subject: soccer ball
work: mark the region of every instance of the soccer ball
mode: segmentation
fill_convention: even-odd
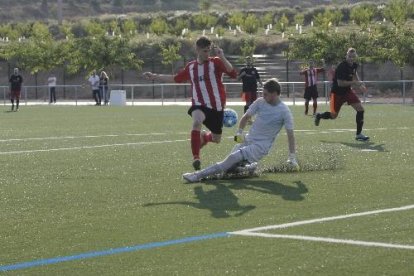
[[[227,127],[232,127],[237,123],[238,119],[238,117],[237,112],[232,109],[228,109],[228,108],[224,110],[223,123],[224,126]]]

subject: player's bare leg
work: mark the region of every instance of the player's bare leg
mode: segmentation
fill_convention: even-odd
[[[201,166],[200,156],[201,142],[201,133],[202,123],[205,119],[205,115],[204,114],[201,110],[197,109],[192,112],[192,117],[193,121],[191,135],[191,148],[193,156],[193,162],[192,164],[195,170],[200,170]]]

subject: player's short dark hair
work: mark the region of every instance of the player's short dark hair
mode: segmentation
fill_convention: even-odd
[[[274,93],[276,92],[278,96],[279,95],[281,94],[281,88],[278,79],[274,78],[271,78],[264,83],[263,88],[267,90],[270,93]]]
[[[208,37],[204,36],[202,36],[198,38],[196,42],[196,46],[200,48],[205,48],[211,46],[212,42],[211,41]]]

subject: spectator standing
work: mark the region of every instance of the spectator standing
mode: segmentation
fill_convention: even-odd
[[[108,105],[109,100],[108,81],[109,79],[107,74],[105,71],[101,71],[100,76],[99,86],[100,92],[100,96],[103,101],[104,101],[104,105]]]
[[[21,91],[23,80],[22,76],[19,74],[19,70],[18,68],[14,68],[14,72],[10,77],[9,81],[10,83],[10,98],[12,106],[11,107],[11,111],[14,111],[14,104],[16,101],[16,107],[15,111],[19,111],[19,104],[21,93]]]
[[[54,74],[50,74],[52,75],[48,78],[49,96],[49,103],[56,103],[56,84],[57,80],[55,75]]]
[[[93,72],[91,76],[90,76],[88,80],[91,86],[92,91],[92,95],[96,103],[95,106],[101,105],[101,100],[99,87],[100,79],[98,75],[96,74],[96,70],[93,70]]]

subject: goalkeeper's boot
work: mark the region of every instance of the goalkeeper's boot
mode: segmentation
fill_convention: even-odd
[[[369,137],[361,133],[357,135],[356,134],[355,140],[360,141],[366,141],[370,139]]]
[[[201,161],[198,159],[194,159],[192,164],[194,169],[196,170],[196,171],[201,169]]]
[[[236,167],[234,170],[237,173],[246,173],[250,175],[253,175],[256,169],[257,169],[258,163],[256,162],[252,163],[251,163]]]
[[[246,165],[248,173],[251,175],[253,175],[255,172],[258,166],[258,164],[259,163],[256,162]]]
[[[183,180],[184,180],[188,183],[192,183],[199,182],[200,180],[200,179],[197,174],[198,173],[186,173],[182,175]]]

